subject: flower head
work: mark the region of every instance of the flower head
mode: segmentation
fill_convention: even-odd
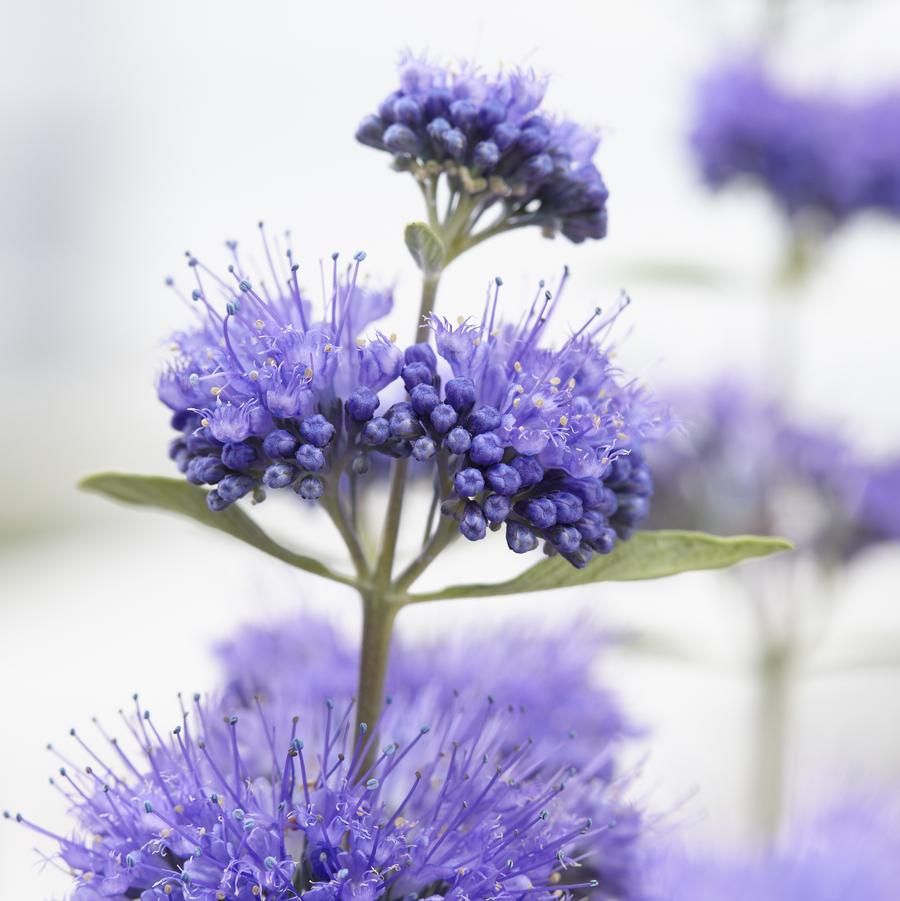
[[[453,70],[420,57],[408,55],[400,61],[399,87],[382,101],[376,114],[366,117],[357,129],[358,141],[392,154],[397,167],[411,170],[421,182],[445,174],[453,191],[471,199],[475,208],[470,213],[474,220],[489,208],[497,208],[500,220],[508,227],[537,223],[548,235],[560,232],[575,243],[606,235],[608,192],[592,159],[599,143],[597,135],[574,122],[553,118],[541,108],[548,80],[532,71],[516,70],[489,75],[466,63]]]
[[[726,534],[784,534],[829,561],[844,558],[873,542],[891,538],[891,531],[880,514],[876,493],[889,505],[900,489],[887,475],[863,460],[838,427],[812,427],[798,422],[777,404],[748,386],[724,380],[702,389],[683,392],[673,401],[689,423],[690,437],[681,443],[671,441],[656,449],[651,462],[659,479],[651,518],[656,527],[695,528]]]
[[[541,539],[547,553],[560,553],[575,566],[584,566],[594,553],[609,553],[618,538],[628,538],[648,513],[653,480],[643,458],[643,445],[666,429],[667,417],[636,383],[624,379],[613,363],[605,341],[610,328],[627,304],[627,299],[608,317],[599,310],[557,348],[546,344],[547,326],[557,307],[563,284],[555,297],[543,288],[516,325],[502,322],[497,314],[499,279],[480,324],[464,319],[455,326],[434,316],[431,321],[438,353],[449,365],[453,376],[445,385],[446,401],[466,417],[447,436],[447,447],[464,456],[453,485],[460,502],[443,508],[459,519],[463,535],[473,541],[484,537],[487,522],[496,527],[505,522],[508,547],[519,554],[535,548]]]
[[[692,140],[703,176],[716,189],[740,177],[748,177],[763,185],[785,212],[792,216],[812,212],[835,224],[863,210],[879,210],[895,217],[900,214],[900,93],[894,91],[859,100],[791,91],[778,83],[756,58],[720,66],[707,75],[699,87],[697,122]]]
[[[843,901],[850,898],[864,898],[868,901],[887,901],[895,897],[900,874],[900,822],[896,805],[881,799],[869,798],[846,801],[795,827],[780,844],[754,855],[687,856],[669,859],[665,865],[659,897],[666,901],[687,898],[693,901],[758,901],[763,898],[769,901]]]
[[[614,752],[623,739],[638,734],[611,692],[599,685],[593,671],[605,638],[585,623],[555,628],[519,625],[481,631],[465,641],[413,642],[395,636],[387,678],[387,691],[394,707],[413,719],[427,720],[430,712],[461,702],[475,706],[488,690],[498,706],[512,706],[520,715],[507,721],[504,742],[509,749],[531,738],[539,753],[556,752],[560,763],[588,766],[605,753],[605,765],[611,780],[616,773]],[[216,649],[225,675],[225,701],[234,711],[254,710],[257,696],[286,718],[294,711],[315,708],[323,695],[350,696],[357,689],[358,652],[327,620],[309,613],[265,626],[246,626]],[[541,660],[553,662],[540,679],[525,675]],[[477,685],[473,684],[471,660],[479,660]],[[557,737],[571,734],[574,739],[559,747]]]
[[[388,711],[376,730],[362,726],[354,737],[349,726],[352,704],[340,709],[329,701],[324,706],[324,726],[315,743],[303,740],[304,718],[272,722],[263,711],[239,719],[197,699],[169,734],[159,732],[149,714],[138,707],[136,721],[129,724],[142,755],[133,757],[113,738],[106,750],[96,751],[72,733],[91,763],[82,771],[63,766],[57,785],[70,799],[79,829],[73,838],[58,837],[17,816],[20,821],[59,842],[61,859],[75,872],[75,901],[136,898],[146,901],[227,901],[258,897],[269,901],[435,897],[450,899],[505,899],[604,896],[605,853],[623,842],[604,843],[603,835],[636,830],[637,815],[589,772],[541,767],[528,742],[508,752],[502,745],[507,720],[518,715],[511,710],[445,708],[430,728]],[[244,756],[247,745],[266,748],[266,764],[259,769]],[[369,765],[367,751],[377,740],[379,748]],[[583,812],[589,807],[603,816],[593,821]],[[607,806],[597,805],[597,793],[607,798]]]

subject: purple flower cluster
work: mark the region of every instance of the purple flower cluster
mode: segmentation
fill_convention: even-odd
[[[689,424],[690,439],[659,446],[651,460],[659,487],[654,498],[652,524],[659,528],[695,528],[723,534],[783,534],[827,560],[842,560],[872,543],[898,537],[900,530],[895,518],[892,530],[889,519],[900,502],[900,479],[891,476],[891,467],[874,467],[863,461],[837,428],[814,428],[799,424],[781,408],[747,386],[723,380],[705,388],[682,392],[674,402]]]
[[[500,279],[479,326],[465,320],[457,327],[432,318],[437,350],[420,343],[402,350],[380,332],[367,341],[360,331],[391,308],[391,295],[358,286],[359,253],[342,276],[334,260],[330,294],[321,318],[313,319],[311,303],[302,296],[290,250],[283,272],[265,240],[272,282],[250,280],[232,243],[231,282],[219,278],[191,255],[188,261],[197,279],[192,304],[201,321],[196,329],[174,335],[178,357],[159,380],[159,397],[174,411],[173,426],[182,433],[170,448],[173,458],[191,483],[215,485],[206,498],[211,509],[219,512],[248,493],[261,502],[267,489],[289,488],[308,501],[336,494],[343,478],[367,473],[372,452],[446,466],[448,481],[443,512],[458,519],[464,537],[476,541],[505,522],[508,547],[521,554],[544,542],[548,553],[559,553],[576,566],[585,566],[593,553],[609,553],[618,537],[627,538],[647,514],[652,483],[640,446],[660,425],[659,416],[633,384],[624,383],[601,343],[617,313],[604,319],[597,314],[555,351],[541,342],[558,301],[542,290],[517,327],[502,324],[496,314]],[[210,301],[206,281],[226,302],[223,316]]]
[[[513,706],[521,715],[508,721],[504,744],[510,749],[531,738],[539,753],[559,752],[557,736],[571,735],[573,739],[562,748],[563,761],[582,768],[595,765],[602,754],[611,780],[616,774],[614,752],[623,740],[640,733],[626,718],[614,694],[599,684],[593,672],[605,637],[587,623],[568,623],[555,629],[524,624],[484,630],[466,640],[410,641],[395,636],[387,678],[387,690],[393,706],[415,719],[427,719],[430,711],[444,709],[460,699],[474,705],[489,691],[499,706]],[[324,695],[350,696],[356,691],[360,652],[326,620],[310,613],[268,625],[245,627],[216,649],[225,675],[225,702],[236,711],[253,709],[258,697],[287,717],[294,711],[312,709]],[[540,679],[521,677],[539,661],[554,661]],[[479,660],[477,680],[473,674],[472,660]]]
[[[893,901],[900,883],[900,819],[896,805],[881,798],[847,800],[793,830],[782,844],[755,855],[723,855],[716,857],[682,857],[670,859],[665,868],[659,897],[667,900],[728,901],[845,901],[858,898],[868,901]]]
[[[446,174],[452,191],[472,198],[478,204],[472,218],[499,204],[502,218],[508,225],[537,224],[549,235],[560,232],[575,243],[606,236],[608,190],[592,159],[599,143],[598,136],[574,122],[554,119],[541,109],[548,80],[530,71],[516,70],[489,76],[466,63],[454,70],[409,55],[400,62],[399,87],[380,103],[377,115],[366,116],[355,133],[359,142],[391,153],[398,167],[410,169],[421,178]]]
[[[604,344],[605,335],[627,303],[605,318],[599,309],[557,349],[542,343],[563,288],[554,297],[542,288],[516,326],[497,319],[497,291],[478,325],[465,319],[455,326],[434,316],[431,321],[439,356],[449,364],[454,378],[447,382],[447,392],[463,384],[471,412],[463,429],[451,429],[446,440],[452,450],[465,456],[453,479],[458,501],[444,504],[443,511],[459,519],[461,533],[471,541],[483,538],[487,529],[505,523],[507,544],[516,554],[533,550],[543,540],[545,553],[561,555],[576,567],[584,567],[594,553],[609,554],[618,538],[627,539],[648,514],[653,482],[642,452],[643,443],[659,434],[666,426],[665,412],[649,401],[637,384],[623,381]]]
[[[752,59],[714,69],[700,84],[693,144],[703,176],[716,189],[739,177],[750,177],[763,185],[788,215],[810,212],[823,215],[835,225],[864,210],[875,210],[900,217],[900,91],[890,91],[861,100],[818,94],[804,94],[786,89],[768,74],[759,60]]]
[[[252,716],[239,718],[197,698],[170,733],[161,733],[146,710],[125,721],[142,753],[132,756],[117,740],[103,733],[106,750],[91,748],[73,729],[72,736],[89,763],[83,770],[66,763],[54,783],[71,802],[80,830],[71,838],[50,833],[19,815],[15,819],[58,842],[62,861],[77,874],[72,901],[237,901],[254,897],[270,901],[368,901],[406,898],[481,899],[611,897],[602,885],[606,853],[624,845],[639,828],[640,816],[591,773],[538,760],[529,741],[509,751],[500,745],[515,711],[490,705],[468,713],[458,705],[444,708],[428,728],[389,708],[378,727],[351,730],[352,703],[342,710],[326,702],[323,729],[313,745],[304,718],[270,721],[261,704]],[[246,748],[265,751],[265,765],[258,766]]]

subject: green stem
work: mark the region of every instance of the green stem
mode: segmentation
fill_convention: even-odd
[[[375,591],[361,593],[363,604],[363,625],[357,693],[357,737],[364,722],[371,731],[375,728],[383,708],[386,678],[394,620],[401,606],[387,599],[385,594]],[[357,775],[362,776],[373,761],[378,748],[377,738],[373,733],[369,738],[369,749]]]
[[[399,594],[404,593],[427,568],[434,560],[458,535],[458,526],[455,520],[445,517],[420,554],[400,575],[394,583],[394,589]]]
[[[422,293],[417,327],[421,327],[427,317],[431,315],[434,310],[441,273],[439,271],[437,274],[424,278],[423,281]]]
[[[758,830],[762,839],[767,840],[776,835],[781,821],[788,741],[788,724],[790,699],[791,661],[790,644],[778,642],[766,648],[760,661],[758,696],[758,707],[756,739],[755,782],[753,789]]]
[[[323,506],[340,534],[350,554],[358,580],[367,582],[371,574],[367,558],[363,550],[355,530],[348,520],[336,490],[327,492],[322,498]]]
[[[385,594],[390,584],[401,519],[408,466],[408,459],[400,459],[395,462],[386,515],[382,544],[374,576],[374,586],[377,591]]]

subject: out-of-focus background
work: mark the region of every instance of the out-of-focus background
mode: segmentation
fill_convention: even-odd
[[[385,157],[354,142],[355,124],[394,86],[396,58],[405,46],[444,58],[531,66],[554,73],[547,105],[603,127],[604,142],[596,161],[611,189],[609,238],[577,247],[524,231],[481,246],[449,271],[438,308],[452,317],[478,310],[486,279],[500,273],[513,300],[569,263],[575,273],[567,303],[571,323],[626,287],[633,298],[623,359],[657,389],[723,372],[749,372],[766,360],[764,301],[785,235],[782,222],[761,192],[737,189],[713,196],[698,180],[687,145],[693,84],[704,68],[778,28],[778,63],[786,79],[855,89],[900,83],[900,6],[891,0],[763,2],[695,0],[483,4],[238,2],[65,2],[3,3],[4,49],[0,59],[0,217],[2,440],[0,444],[0,689],[3,701],[0,804],[58,827],[60,804],[45,782],[55,763],[42,749],[95,714],[111,718],[136,689],[160,713],[174,710],[173,693],[208,687],[216,678],[208,647],[247,620],[266,621],[305,602],[356,623],[356,598],[182,521],[120,508],[74,490],[79,477],[104,468],[170,474],[168,416],[155,398],[153,382],[165,353],[164,336],[186,316],[162,279],[182,271],[185,248],[218,263],[224,238],[255,239],[257,220],[292,229],[305,268],[333,250],[368,252],[367,271],[397,284],[401,321],[411,322],[418,299],[416,271],[401,242],[402,226],[422,213],[412,180],[390,173]],[[647,794],[660,808],[681,803],[693,837],[741,837],[751,830],[753,798],[747,769],[755,716],[749,616],[732,578],[697,573],[650,584],[611,585],[534,598],[450,602],[404,612],[399,628],[413,633],[476,627],[483,618],[563,617],[587,610],[616,630],[663,636],[689,659],[622,651],[606,660],[605,675],[653,737],[644,748]],[[824,646],[796,683],[791,698],[788,806],[803,806],[827,788],[900,779],[900,667],[891,666],[900,633],[900,551],[895,544],[865,553],[840,578],[841,605]],[[793,406],[807,418],[836,421],[872,456],[900,449],[900,225],[864,215],[842,230],[803,289]],[[9,827],[0,835],[0,864],[8,897],[39,898],[66,891],[65,875],[39,866],[30,833]],[[475,571],[517,566],[484,543],[464,559]],[[319,520],[297,541],[330,553]],[[449,553],[442,572],[450,574],[461,558]]]

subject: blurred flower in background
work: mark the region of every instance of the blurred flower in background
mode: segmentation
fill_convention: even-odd
[[[838,418],[813,426],[801,422],[752,383],[731,378],[680,390],[672,396],[672,404],[683,420],[683,429],[665,444],[649,449],[653,468],[658,474],[651,517],[654,527],[708,529],[719,534],[779,534],[791,538],[800,549],[813,554],[823,566],[837,566],[870,545],[899,537],[896,510],[900,509],[900,461],[887,464],[869,461],[864,447],[857,447]]]
[[[763,851],[671,856],[664,866],[662,897],[695,901],[845,901],[860,899],[867,901],[894,901],[900,881],[900,808],[895,797],[890,792],[881,796],[872,795],[852,797],[821,808],[819,813],[795,824]]]
[[[744,179],[762,186],[789,217],[819,220],[827,230],[838,226],[854,215],[869,210],[900,217],[900,89],[885,90],[862,97],[851,97],[823,89],[805,92],[780,82],[759,54],[715,67],[700,83],[697,94],[696,122],[692,142],[697,161],[707,183],[716,189]]]

